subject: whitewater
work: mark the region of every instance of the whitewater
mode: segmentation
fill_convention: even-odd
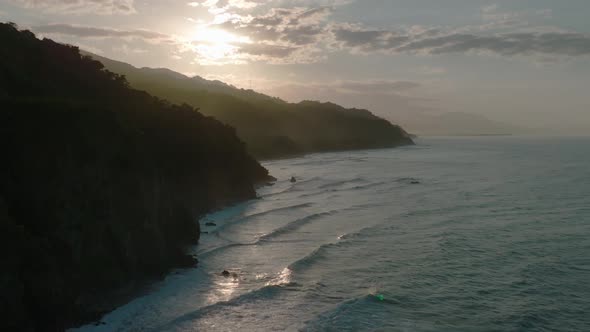
[[[199,258],[198,268],[174,271],[163,280],[154,284],[146,293],[104,317],[101,325],[89,325],[72,331],[483,331],[590,331],[590,230],[590,138],[488,137],[460,138],[422,138],[413,146],[391,149],[315,154],[298,158],[265,162],[264,166],[278,179],[275,185],[258,189],[259,198],[206,216],[201,221],[203,233],[199,245],[190,250]],[[228,277],[221,276],[223,269],[233,274]]]

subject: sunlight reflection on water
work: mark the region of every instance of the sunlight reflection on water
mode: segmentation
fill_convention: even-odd
[[[207,297],[209,303],[214,303],[222,301],[228,301],[239,287],[240,285],[240,279],[236,275],[228,277],[219,276],[217,281],[215,281],[215,286],[212,291]]]

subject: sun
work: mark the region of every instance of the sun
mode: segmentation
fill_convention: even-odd
[[[237,36],[226,31],[219,29],[204,27],[199,27],[193,36],[193,40],[199,42],[203,42],[213,44],[228,44],[232,43],[241,42],[243,38]]]
[[[213,28],[206,26],[199,26],[195,31],[191,37],[192,42],[196,51],[202,58],[208,62],[220,62],[225,60],[229,60],[236,55],[240,44],[251,42],[249,38],[236,35],[221,29]]]

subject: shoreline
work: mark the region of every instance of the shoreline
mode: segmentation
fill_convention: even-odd
[[[93,318],[78,322],[73,326],[66,329],[66,331],[74,330],[91,325],[99,326],[106,323],[102,320],[111,313],[137,299],[150,294],[157,287],[159,283],[163,282],[170,276],[199,268],[199,258],[196,253],[198,248],[202,241],[201,236],[199,236],[199,240],[186,248],[184,255],[178,257],[179,260],[188,259],[193,259],[193,264],[187,265],[186,262],[179,264],[172,264],[156,275],[148,276],[139,280],[135,280],[130,284],[115,290],[106,294],[102,294],[100,304],[95,306],[99,309],[93,311],[89,316]],[[196,218],[196,222],[199,223],[200,235],[207,235],[211,230],[204,231],[204,226],[200,222],[204,222],[206,217],[234,207],[237,207],[249,201],[261,199],[258,195],[258,190],[262,188],[275,185],[280,180],[269,174],[267,178],[254,183],[255,197],[239,199],[212,209],[208,212],[201,215]],[[393,149],[405,146],[411,146],[417,144],[412,141],[412,144],[406,144],[389,147],[384,147],[363,149],[327,151],[316,152],[290,157],[262,160],[257,161],[262,162],[278,161],[296,158],[305,157],[316,154],[385,150]]]
[[[354,152],[363,151],[394,149],[407,146],[412,146],[416,145],[415,139],[420,138],[418,137],[414,138],[410,138],[410,142],[397,144],[390,146],[369,147],[363,148],[341,149],[333,149],[317,151],[313,151],[298,153],[266,158],[256,158],[257,161],[261,162],[268,162],[299,158],[317,154],[332,153]]]
[[[203,234],[208,234],[203,232],[204,225],[200,223],[208,216],[235,207],[253,200],[261,199],[257,196],[235,200],[220,207],[216,207],[205,213],[197,217],[195,221],[198,225],[200,230],[199,239],[194,243],[187,246],[183,254],[176,257],[170,265],[153,275],[147,275],[142,278],[132,280],[130,283],[109,292],[97,295],[93,304],[86,317],[79,320],[64,330],[68,331],[76,330],[91,325],[98,326],[106,324],[103,319],[111,313],[124,306],[144,296],[148,295],[157,288],[159,284],[165,281],[168,277],[195,269],[199,269],[199,259],[196,253]],[[269,175],[269,178],[256,182],[253,186],[256,193],[260,188],[273,185],[277,179]]]

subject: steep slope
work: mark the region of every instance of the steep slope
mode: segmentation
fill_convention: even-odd
[[[102,62],[109,70],[125,76],[132,86],[177,103],[186,103],[199,108],[205,114],[213,116],[223,122],[235,127],[240,138],[245,141],[250,152],[260,158],[270,158],[300,153],[339,150],[394,147],[399,145],[412,144],[412,140],[402,128],[374,115],[367,110],[349,109],[330,103],[307,101],[295,104],[249,90],[239,89],[218,81],[209,81],[197,76],[193,78],[165,69],[136,68],[128,64],[89,54],[94,58]]]
[[[268,180],[268,172],[247,154],[244,143],[239,140],[234,129],[187,106],[176,106],[129,87],[123,77],[104,70],[102,64],[80,54],[77,48],[56,43],[50,40],[38,40],[30,31],[20,31],[12,24],[0,24],[0,38],[4,44],[0,51],[0,147],[3,161],[0,165],[0,234],[2,269],[0,276],[0,331],[59,331],[69,326],[97,318],[116,304],[116,295],[174,267],[194,265],[195,259],[184,254],[184,249],[198,240],[200,231],[195,217],[229,203],[255,197],[254,183]]]

